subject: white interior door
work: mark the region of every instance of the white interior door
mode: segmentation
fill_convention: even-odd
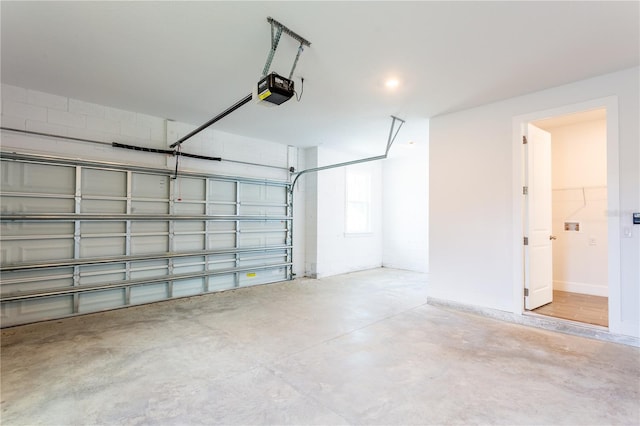
[[[526,131],[527,143],[525,147],[525,155],[526,169],[525,178],[528,189],[525,199],[526,207],[525,230],[528,243],[525,247],[525,309],[530,310],[552,302],[553,297],[552,238],[552,204],[551,181],[551,135],[547,132],[528,123]]]

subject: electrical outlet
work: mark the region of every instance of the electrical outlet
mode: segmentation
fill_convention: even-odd
[[[626,225],[623,229],[623,236],[626,238],[632,238],[632,228],[627,226]]]
[[[595,246],[596,244],[596,238],[592,236],[590,236],[589,239],[589,245],[591,246]]]

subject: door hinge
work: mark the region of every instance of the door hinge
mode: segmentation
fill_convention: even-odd
[[[523,144],[527,144],[528,143],[527,136],[523,136],[522,138],[522,142]]]
[[[524,288],[524,296],[527,297],[529,296],[529,290],[528,288]]]
[[[528,195],[528,186],[523,186],[523,195]]]
[[[523,243],[524,245],[528,245],[529,244],[529,240],[528,237],[524,237],[523,239]]]

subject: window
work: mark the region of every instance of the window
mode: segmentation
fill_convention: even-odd
[[[359,168],[346,167],[346,204],[345,227],[345,233],[352,234],[371,232],[371,212],[372,190],[372,179],[370,171]]]

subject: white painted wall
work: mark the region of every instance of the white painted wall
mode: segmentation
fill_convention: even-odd
[[[552,137],[552,172],[553,188],[599,187],[607,185],[606,148],[606,119],[583,122],[547,129]]]
[[[619,183],[620,204],[617,211],[609,211],[608,215],[620,215],[621,235],[626,227],[632,236],[620,239],[620,289],[619,306],[613,306],[620,316],[614,319],[616,333],[638,337],[640,320],[640,226],[633,226],[631,212],[640,210],[640,190],[639,73],[638,67],[434,118],[430,119],[430,178],[430,280],[429,297],[517,313],[521,312],[514,303],[520,283],[513,281],[520,254],[513,249],[521,235],[515,235],[513,224],[521,220],[514,216],[514,206],[521,197],[514,190],[521,181],[521,175],[514,176],[513,143],[513,119],[517,116],[614,95],[618,98],[619,124]]]
[[[553,245],[553,289],[602,296],[608,296],[607,191],[607,181],[606,158],[607,154],[606,135],[606,120],[595,120],[547,129],[551,133],[552,144],[553,228],[553,233],[557,238]],[[580,228],[578,232],[564,230],[564,221],[580,221]]]
[[[345,233],[345,206],[346,202],[345,185],[346,168],[331,169],[304,176],[308,193],[317,195],[308,201],[307,212],[311,212],[315,205],[317,215],[314,219],[310,213],[307,218],[307,275],[319,278],[349,272],[379,267],[382,265],[382,186],[381,182],[382,168],[380,161],[376,161],[355,166],[372,174],[373,200],[372,233],[357,235],[349,235]],[[307,165],[315,164],[321,166],[353,160],[358,158],[349,153],[319,147],[307,149]],[[312,245],[315,237],[316,243]]]
[[[427,141],[421,141],[411,145],[399,141],[393,146],[387,159],[382,162],[383,200],[382,207],[383,227],[383,266],[387,267],[424,272],[429,272],[428,254],[429,222],[429,150]]]
[[[197,126],[87,102],[76,99],[35,91],[2,83],[1,89],[2,111],[0,120],[3,127],[102,141],[104,145],[37,136],[25,135],[2,130],[2,149],[20,152],[52,155],[90,160],[110,161],[161,168],[166,167],[173,170],[175,163],[173,157],[114,148],[110,146],[111,141],[163,149]],[[183,152],[221,157],[224,161],[218,162],[185,158],[180,158],[180,169],[222,175],[260,178],[283,181],[289,179],[288,167],[304,168],[304,158],[297,156],[297,150],[278,143],[231,134],[209,128],[183,144]],[[305,246],[304,188],[298,188],[293,201],[297,206],[294,224],[294,273],[302,275],[304,271]],[[278,167],[282,169],[235,163],[224,160],[231,160],[264,164]]]

